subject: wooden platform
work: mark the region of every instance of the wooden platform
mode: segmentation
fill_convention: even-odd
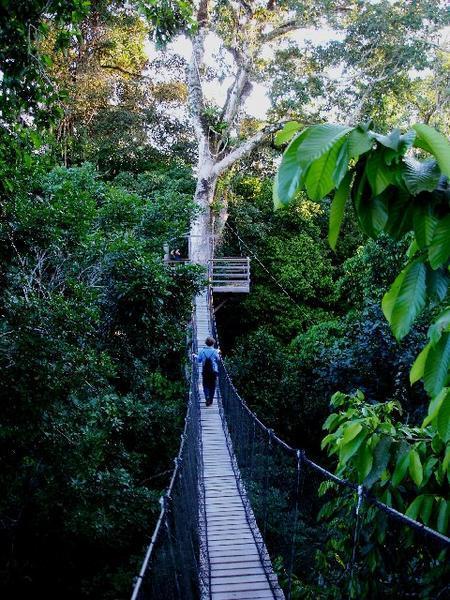
[[[210,590],[203,597],[215,600],[263,600],[284,597],[278,586],[275,575],[271,573],[271,585],[261,560],[261,549],[262,539],[249,515],[249,509],[244,506],[242,485],[236,478],[236,465],[219,410],[219,400],[217,392],[212,406],[206,408],[201,382],[199,380],[199,389],[201,408],[203,458],[204,506],[200,520],[203,524],[205,539],[201,541],[206,547],[206,553],[210,567]],[[199,351],[204,345],[204,340],[210,333],[210,327],[207,297],[206,293],[196,297],[197,338]],[[255,543],[259,541],[260,551]]]

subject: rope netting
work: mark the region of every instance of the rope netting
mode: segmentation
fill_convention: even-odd
[[[202,537],[200,533],[205,526],[202,518],[204,497],[202,473],[201,424],[200,413],[200,403],[198,395],[198,374],[197,365],[191,359],[191,353],[196,350],[195,318],[192,320],[191,339],[189,343],[188,379],[190,383],[186,417],[179,451],[170,483],[166,493],[161,498],[161,512],[139,574],[134,585],[132,600],[197,600],[205,590],[209,590],[209,571],[207,550],[201,542]]]
[[[450,546],[450,539],[414,521],[372,498],[364,488],[338,478],[309,459],[303,451],[292,448],[281,440],[257,418],[240,397],[221,362],[219,382],[223,410],[238,466],[242,485],[246,490],[248,506],[255,518],[279,581],[287,599],[314,598],[328,599],[345,598],[448,598],[450,593],[450,565],[447,559]]]
[[[240,397],[223,364],[220,360],[219,369],[220,410],[238,485],[259,552],[275,597],[279,597],[279,584],[287,600],[308,599],[380,598],[395,599],[403,598],[442,599],[450,597],[449,538],[409,518],[375,499],[362,487],[339,478],[309,459],[302,450],[291,448],[263,424]],[[181,445],[168,491],[162,498],[162,510],[133,592],[132,600],[186,600],[211,597],[210,568],[206,541],[208,525],[205,521],[200,410],[197,366],[190,361],[190,388],[186,420]],[[212,335],[217,339],[217,329],[210,295]],[[188,346],[190,355],[196,344],[195,320],[193,320],[192,341]]]

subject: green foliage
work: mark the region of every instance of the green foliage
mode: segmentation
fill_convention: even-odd
[[[153,32],[156,42],[163,47],[177,34],[183,31],[195,31],[195,23],[193,19],[193,8],[191,3],[184,0],[140,0],[139,4],[142,11],[147,20],[152,23],[154,29]]]
[[[0,334],[2,417],[0,440],[2,497],[0,511],[7,543],[1,548],[3,593],[46,593],[50,577],[68,598],[94,597],[111,598],[126,596],[159,507],[157,500],[167,481],[171,458],[176,452],[184,407],[185,388],[182,367],[185,342],[182,324],[189,319],[192,295],[198,288],[202,275],[195,266],[174,270],[164,266],[162,246],[169,236],[184,233],[193,214],[190,174],[179,165],[161,164],[152,171],[138,175],[123,173],[112,183],[104,183],[93,166],[47,169],[46,159],[36,159],[29,169],[15,170],[15,192],[6,199],[0,234],[1,293],[0,302],[2,316]]]
[[[285,153],[274,186],[276,203],[286,204],[290,202],[298,189],[304,187],[312,198],[324,197],[333,187],[337,188],[334,201],[338,208],[331,211],[330,236],[332,243],[336,240],[342,209],[342,194],[337,173],[348,171],[353,180],[350,193],[360,228],[369,236],[376,237],[384,230],[398,240],[411,231],[414,236],[408,255],[408,262],[383,298],[383,311],[397,339],[401,341],[409,332],[412,325],[427,304],[445,301],[448,288],[448,270],[450,262],[450,233],[449,194],[447,176],[450,171],[450,144],[444,136],[426,125],[418,124],[403,135],[397,128],[388,135],[381,135],[361,126],[352,130],[334,125],[318,125],[306,129],[292,141]],[[443,324],[439,334],[430,336],[430,342],[416,363],[413,376],[414,381],[423,376],[427,392],[434,398],[445,385],[449,377],[450,355],[447,343],[447,325]],[[327,185],[317,193],[309,186],[306,174],[321,168],[329,160]],[[351,146],[351,136],[356,133],[360,139],[367,141],[367,146],[360,145],[354,153],[347,150],[342,170],[339,156],[346,145]],[[422,161],[405,158],[405,153],[414,146],[430,154],[435,158]]]
[[[428,416],[421,427],[410,427],[397,419],[401,414],[401,406],[394,401],[372,404],[366,401],[363,393],[359,391],[352,395],[346,395],[338,392],[332,397],[331,404],[335,411],[326,420],[323,427],[329,432],[322,442],[322,448],[327,448],[330,455],[337,455],[338,473],[372,490],[385,502],[415,519],[419,520],[443,533],[448,535],[448,520],[447,513],[450,509],[450,503],[446,498],[446,491],[450,476],[446,445],[450,441],[446,417],[439,420],[440,408],[447,410],[448,391],[447,389],[431,403]],[[428,425],[438,420],[438,431]],[[445,511],[441,507],[443,502],[446,506]]]

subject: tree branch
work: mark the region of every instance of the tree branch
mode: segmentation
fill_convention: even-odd
[[[283,127],[284,123],[279,123],[275,124],[271,124],[266,126],[248,139],[239,146],[233,150],[215,165],[213,171],[214,175],[219,176],[227,169],[233,165],[237,161],[247,155],[258,146],[270,135]]]
[[[260,38],[261,44],[269,42],[281,36],[296,30],[304,26],[303,20],[297,19],[293,19],[275,28],[271,32],[261,34]]]
[[[104,69],[112,70],[117,71],[130,76],[134,78],[142,79],[145,77],[141,74],[132,72],[125,69],[117,65],[113,65],[105,64],[107,65],[100,64],[100,67]]]

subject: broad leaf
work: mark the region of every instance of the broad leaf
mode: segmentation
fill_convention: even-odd
[[[373,463],[373,455],[371,447],[367,443],[362,446],[359,452],[357,458],[357,467],[358,471],[359,481],[363,481],[371,471]]]
[[[381,194],[387,187],[395,181],[393,172],[391,170],[386,164],[384,160],[383,153],[379,151],[374,151],[369,157],[366,164],[366,173],[374,195],[377,196]]]
[[[450,256],[450,215],[448,215],[437,223],[429,250],[429,259],[431,266],[435,269],[446,263]]]
[[[426,362],[431,346],[431,344],[427,344],[422,350],[417,357],[412,366],[410,373],[410,381],[411,385],[415,383],[420,380],[423,376]]]
[[[420,495],[414,499],[408,507],[406,511],[406,515],[411,518],[415,520],[416,520],[419,514],[423,500],[425,496],[424,495]]]
[[[444,389],[434,398],[433,398],[429,405],[428,410],[428,414],[422,423],[422,427],[425,427],[433,421],[438,415],[443,403],[446,398],[448,394],[448,389]]]
[[[401,483],[405,476],[409,466],[409,451],[406,451],[398,456],[395,468],[392,476],[391,483],[393,487],[397,487]]]
[[[345,427],[344,433],[341,444],[343,446],[355,438],[359,433],[362,429],[362,427],[361,423],[357,422],[353,422],[351,423]]]
[[[385,147],[390,148],[396,151],[399,149],[400,135],[400,129],[395,129],[388,135],[384,135],[372,132],[374,139]]]
[[[412,479],[418,487],[421,485],[423,478],[423,469],[419,454],[416,449],[411,449],[409,456],[409,472]]]
[[[336,191],[330,208],[328,240],[331,247],[334,251],[336,245],[343,219],[345,209],[345,205],[350,194],[351,174],[347,172],[347,174],[339,187]]]
[[[417,242],[420,248],[424,248],[430,245],[432,241],[436,227],[438,223],[438,219],[434,213],[432,208],[427,204],[419,204],[414,207],[414,211],[413,220],[414,230]]]
[[[336,187],[340,187],[339,186],[347,173],[349,164],[350,157],[349,150],[349,141],[348,136],[347,138],[343,138],[343,142],[340,146],[332,176],[333,181]]]
[[[309,127],[299,134],[289,145],[283,155],[282,161],[278,170],[274,183],[274,189],[273,193],[275,206],[277,208],[288,204],[300,187],[304,171],[300,164],[297,152],[300,145],[307,137],[310,133]]]
[[[358,127],[352,131],[348,137],[349,149],[349,154],[351,158],[357,159],[361,155],[371,150],[374,145],[374,141],[373,136],[371,133],[362,130]]]
[[[361,445],[367,437],[367,432],[363,430],[359,432],[356,436],[346,443],[341,445],[339,455],[339,460],[341,464],[344,464],[357,452]]]
[[[442,267],[436,270],[430,269],[427,264],[426,286],[427,288],[427,294],[429,298],[433,301],[439,302],[443,301],[446,296],[448,291],[449,281],[449,277],[446,272]]]
[[[437,521],[437,530],[444,534],[448,534],[448,527],[450,512],[450,503],[442,497],[439,501],[439,505]]]
[[[383,195],[374,197],[373,195],[367,194],[362,194],[357,196],[360,201],[355,203],[355,208],[361,228],[367,235],[373,238],[376,238],[386,225],[388,218],[387,203]]]
[[[448,177],[450,177],[450,143],[446,137],[430,126],[423,124],[417,124],[412,127],[416,132],[416,138],[414,144],[415,147],[419,147],[432,154],[436,159],[442,173]]]
[[[403,237],[405,233],[409,232],[412,227],[412,219],[414,212],[414,207],[410,196],[406,191],[390,188],[382,195],[387,197],[387,202],[388,218],[386,223],[384,229],[389,235],[395,239],[399,239]]]
[[[434,496],[430,494],[424,496],[420,511],[420,517],[422,521],[425,525],[428,525],[430,521],[434,500]]]
[[[329,151],[334,144],[353,129],[347,126],[332,124],[322,124],[310,127],[306,130],[307,134],[298,148],[298,157],[302,166],[306,167],[313,162]]]
[[[307,192],[310,199],[317,201],[323,198],[334,189],[335,185],[333,178],[333,174],[336,164],[339,151],[345,140],[341,138],[326,152],[320,157],[311,163],[305,175],[305,183]]]
[[[437,416],[437,428],[440,436],[444,442],[448,442],[450,439],[450,391],[448,391],[444,399],[440,409]]]
[[[431,346],[429,350],[424,369],[424,383],[426,391],[433,397],[440,393],[441,389],[446,386],[450,363],[450,333],[443,333],[437,344]]]
[[[414,196],[424,191],[431,191],[435,190],[439,182],[441,174],[438,164],[434,159],[429,159],[423,162],[407,156],[404,160],[405,168],[403,174],[403,178],[408,189]]]
[[[412,324],[425,305],[426,295],[426,269],[424,264],[419,261],[415,261],[406,267],[398,276],[388,292],[383,296],[382,307],[385,316],[388,321],[395,336],[398,340],[402,339],[409,331]]]
[[[392,442],[392,438],[385,436],[380,439],[374,450],[374,459],[372,468],[369,474],[364,481],[364,485],[369,488],[377,481],[385,470],[388,464],[390,456],[390,449]]]
[[[450,307],[444,311],[430,327],[428,331],[428,336],[430,340],[433,345],[437,344],[441,337],[444,332],[450,332]]]
[[[293,136],[299,130],[301,126],[297,121],[290,121],[285,124],[281,130],[276,133],[274,141],[275,145],[279,146],[289,141]]]

